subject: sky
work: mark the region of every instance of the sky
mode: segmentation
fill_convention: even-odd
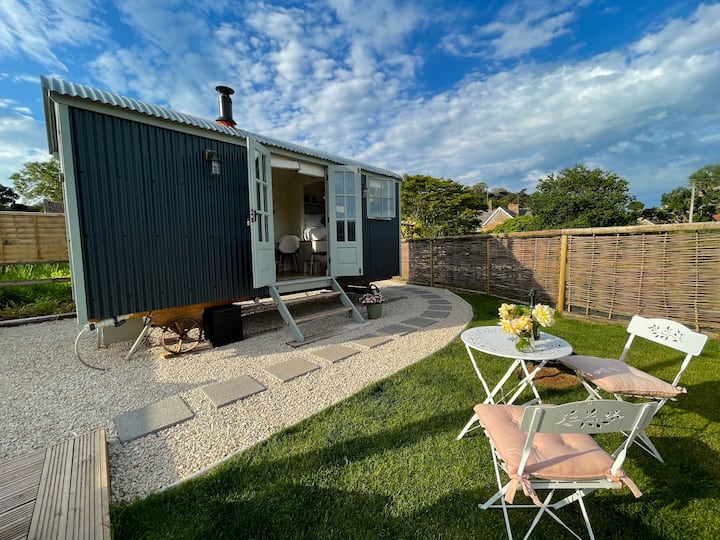
[[[218,116],[216,85],[234,87],[233,110],[238,128],[366,162],[403,174],[448,178],[469,186],[482,182],[493,188],[533,192],[539,180],[578,163],[616,173],[629,182],[629,191],[647,206],[659,206],[661,194],[688,184],[688,176],[705,165],[720,162],[720,3],[676,0],[321,0],[274,2],[231,0],[0,0],[0,183],[13,186],[9,177],[27,162],[49,159],[39,76],[53,76],[213,120]]]

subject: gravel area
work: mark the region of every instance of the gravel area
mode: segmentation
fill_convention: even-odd
[[[278,431],[345,399],[368,385],[422,359],[456,339],[472,317],[471,306],[449,291],[387,281],[376,283],[387,298],[382,317],[359,325],[346,316],[301,325],[310,342],[296,348],[287,344],[293,339],[276,312],[264,313],[263,306],[256,307],[257,314],[243,316],[246,340],[215,348],[204,342],[194,352],[169,358],[159,343],[159,329],[154,329],[147,344],[125,361],[131,342],[98,349],[95,333],[84,333],[78,347],[85,362],[108,369],[102,371],[86,368],[76,357],[73,344],[81,328],[74,319],[0,328],[0,433],[0,461],[28,453],[100,427],[107,428],[112,496],[114,502],[140,498],[201,472],[229,456],[251,446]],[[196,415],[191,420],[124,444],[119,441],[114,421],[116,416],[178,394]],[[416,293],[430,290],[450,302],[452,309],[447,317],[372,349],[365,349],[351,342],[390,324],[398,324],[429,309],[428,299]],[[263,392],[217,409],[200,388],[247,374],[268,387]],[[320,366],[319,370],[284,383],[266,371],[266,367],[298,357]],[[357,349],[359,353],[335,363],[320,358],[313,353],[335,343]]]

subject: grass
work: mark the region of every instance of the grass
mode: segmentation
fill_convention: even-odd
[[[111,508],[115,538],[373,538],[504,538],[502,512],[478,510],[477,505],[496,491],[488,442],[478,430],[458,442],[455,437],[472,413],[471,407],[484,396],[461,342],[457,340],[430,357],[247,450],[205,475],[171,490]],[[684,375],[688,393],[675,403],[669,403],[652,423],[648,432],[667,462],[664,466],[635,446],[624,468],[645,494],[636,500],[628,490],[599,492],[590,496],[587,503],[597,538],[714,538],[720,529],[720,513],[716,510],[720,492],[720,410],[715,399],[718,383],[715,362],[720,354],[720,343],[713,339]],[[627,336],[623,327],[560,318],[551,332],[573,343],[578,354],[618,354]],[[631,362],[667,378],[671,377],[677,357],[647,346]],[[499,301],[485,296],[466,295],[474,310],[472,325],[496,324]],[[544,400],[554,403],[586,398],[581,387],[557,389],[540,387]],[[552,520],[544,516],[533,538],[565,538],[568,534]],[[518,534],[527,529],[534,512],[515,510],[510,517]],[[482,366],[491,380],[497,380],[508,364],[487,357]],[[562,510],[560,515],[578,531],[585,530],[577,505]],[[620,441],[605,441],[614,449]]]
[[[16,319],[20,318],[73,312],[75,310],[70,283],[52,283],[46,284],[0,287],[0,320]],[[0,282],[11,282],[70,277],[69,263],[57,263],[55,264],[33,264],[0,266]]]

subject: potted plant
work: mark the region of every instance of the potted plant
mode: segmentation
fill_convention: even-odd
[[[377,319],[381,317],[382,313],[382,304],[385,300],[381,293],[376,289],[364,294],[360,297],[359,302],[367,308],[367,315],[368,319]]]

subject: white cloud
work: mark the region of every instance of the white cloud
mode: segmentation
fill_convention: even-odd
[[[630,56],[619,52],[603,54],[579,63],[558,66],[524,65],[480,79],[467,80],[451,91],[426,99],[405,103],[385,127],[385,140],[374,145],[363,154],[363,159],[418,174],[488,181],[492,186],[535,185],[532,176],[539,171],[551,171],[581,163],[595,164],[622,174],[642,191],[648,186],[672,188],[685,182],[688,171],[678,175],[681,164],[692,169],[703,165],[709,144],[720,130],[720,111],[716,95],[720,82],[720,50],[706,48],[707,40],[699,40],[699,49],[678,54],[686,34],[697,33],[709,36],[714,25],[707,17],[720,18],[716,13],[701,7],[681,33],[669,32],[678,22],[671,23],[656,34],[643,37],[646,54]],[[678,160],[677,155],[686,155],[688,159]],[[653,49],[647,48],[650,42],[658,45]]]
[[[496,61],[492,73],[472,73],[448,91],[418,95],[420,67],[461,14],[441,11],[434,4],[378,0],[318,0],[294,6],[255,3],[252,7],[232,1],[185,3],[129,0],[120,6],[129,33],[97,54],[91,64],[91,75],[102,87],[211,119],[217,115],[215,85],[223,83],[235,88],[233,107],[238,127],[344,155],[410,174],[430,174],[472,183],[484,181],[495,187],[532,190],[539,177],[580,162],[619,172],[642,190],[646,181],[653,189],[679,175],[672,187],[684,182],[689,172],[705,164],[720,135],[720,111],[716,95],[720,82],[720,49],[717,42],[720,5],[700,6],[688,20],[675,19],[623,49],[560,65],[521,63],[517,60],[567,34],[587,1],[524,1],[508,3],[495,20],[443,43],[457,54],[514,59],[512,67]],[[25,55],[48,55],[56,70],[63,68],[54,51],[67,44],[52,37],[21,44]],[[61,26],[74,32],[95,19],[99,8],[89,0],[82,1],[87,14],[74,7],[74,20],[67,10]],[[0,113],[31,128],[27,108],[6,99],[0,102]],[[0,23],[0,55],[8,55],[7,41],[8,24]],[[104,43],[111,36],[94,31],[95,41],[77,41],[86,44]],[[12,155],[25,160],[29,152],[17,147]],[[38,4],[30,3],[26,11],[40,13]],[[59,13],[60,0],[47,13]],[[26,147],[43,149],[44,141]],[[0,10],[17,2],[8,0]]]
[[[2,104],[0,108],[0,139],[3,143],[0,147],[0,183],[9,186],[13,186],[9,176],[21,169],[23,163],[34,161],[46,161],[50,158],[45,137],[45,130],[42,124],[34,120],[25,114],[16,114]]]
[[[65,0],[24,1],[16,0],[3,0],[0,4],[0,57],[18,58],[24,54],[37,63],[52,69],[66,70],[67,66],[60,58],[58,49],[67,46],[80,46],[103,40],[108,33],[106,27],[92,16],[97,12],[98,7],[93,0],[74,0],[70,3]]]
[[[708,5],[701,4],[688,20],[672,20],[659,32],[647,34],[631,48],[636,54],[654,54],[660,51],[667,55],[674,55],[701,54],[717,50],[720,33],[720,4]]]
[[[507,59],[521,57],[537,49],[545,47],[559,37],[570,33],[569,24],[575,20],[574,8],[583,6],[585,2],[559,1],[551,2],[524,0],[505,4],[495,21],[476,27],[472,33],[455,33],[447,35],[443,41],[443,47],[451,54],[462,56]]]

